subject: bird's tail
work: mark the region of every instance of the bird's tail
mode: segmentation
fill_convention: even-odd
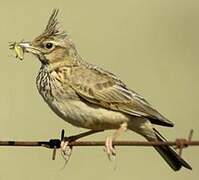
[[[154,147],[157,151],[163,158],[174,171],[180,170],[180,169],[182,166],[191,170],[192,169],[190,165],[184,160],[170,147],[166,145],[164,146],[154,146]],[[156,136],[156,140],[160,141],[165,142],[166,140],[155,128],[154,131]],[[145,138],[149,141],[154,141],[154,139],[150,138],[145,136]]]

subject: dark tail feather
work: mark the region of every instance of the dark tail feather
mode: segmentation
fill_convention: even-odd
[[[170,147],[165,145],[166,146],[154,146],[154,147],[158,152],[164,159],[173,170],[176,171],[180,170],[182,166],[191,170],[192,169],[190,165],[184,160]],[[158,131],[154,129],[156,136],[158,141],[163,141],[161,142],[167,141],[163,137]],[[151,141],[151,139],[147,139],[150,141]]]

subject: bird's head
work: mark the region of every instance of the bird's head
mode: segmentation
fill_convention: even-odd
[[[71,40],[66,32],[61,29],[59,23],[57,19],[58,9],[54,9],[51,15],[47,25],[43,33],[37,37],[32,41],[29,42],[25,42],[15,43],[15,45],[23,50],[22,52],[31,53],[35,55],[40,61],[43,65],[48,65],[61,62],[60,63],[64,62],[70,65],[74,64],[76,60],[78,55],[75,47]],[[16,48],[15,50],[15,51],[17,55]]]

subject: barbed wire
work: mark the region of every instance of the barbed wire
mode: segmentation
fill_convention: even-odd
[[[47,141],[4,141],[0,140],[0,146],[7,146],[28,147],[43,147],[51,149],[53,149],[53,154],[52,158],[54,161],[56,153],[56,150],[59,149],[62,141],[67,142],[68,142],[68,146],[72,147],[77,146],[82,146],[80,147],[87,146],[104,146],[106,142],[102,141],[77,141],[78,139],[103,131],[96,131],[92,130],[75,135],[67,137],[64,136],[65,132],[66,131],[62,130],[60,139],[51,139]],[[150,142],[146,141],[114,141],[113,144],[115,146],[148,146],[146,147],[155,146],[163,146],[165,145],[172,146],[176,149],[179,149],[179,155],[181,155],[183,149],[188,147],[189,146],[199,146],[199,141],[195,140],[195,141],[192,140],[193,132],[193,130],[190,130],[189,134],[187,139],[183,138],[178,138],[174,141],[167,141],[163,142],[159,141]]]

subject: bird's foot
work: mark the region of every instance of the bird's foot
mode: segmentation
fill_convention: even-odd
[[[103,131],[104,130],[92,130],[85,132],[75,135],[67,137],[64,137],[64,132],[62,129],[61,141],[60,146],[61,154],[65,161],[64,168],[65,166],[69,160],[72,154],[72,147],[74,147],[70,145],[70,143],[75,141],[86,136],[91,135],[95,133]]]
[[[65,161],[65,166],[66,164],[69,160],[71,156],[72,152],[72,146],[69,146],[69,141],[63,141],[65,140],[61,141],[60,148],[62,157],[63,157]]]
[[[105,146],[104,150],[106,153],[108,157],[108,158],[110,161],[115,160],[116,156],[116,150],[114,146],[113,145],[113,138],[111,137],[107,137],[105,144]]]
[[[125,122],[121,124],[119,129],[117,129],[111,137],[107,137],[105,144],[105,149],[104,149],[108,156],[108,159],[111,160],[115,160],[116,156],[116,150],[113,144],[113,141],[115,141],[117,137],[121,135],[122,133],[126,131],[127,127],[127,123]]]

